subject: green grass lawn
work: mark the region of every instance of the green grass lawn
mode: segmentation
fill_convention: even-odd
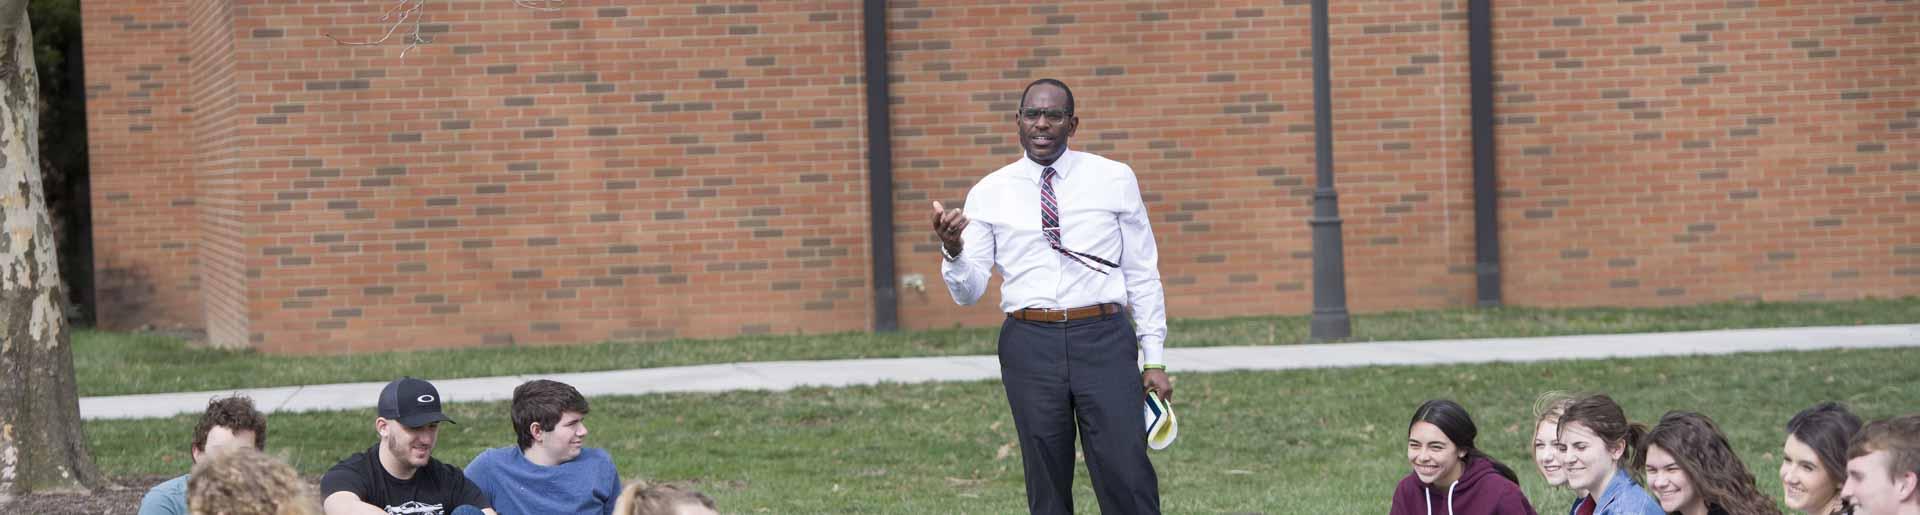
[[[80,393],[89,396],[389,380],[402,375],[430,373],[435,379],[656,367],[731,362],[992,354],[994,328],[980,328],[874,334],[772,335],[713,340],[677,340],[658,342],[614,342],[563,347],[470,349],[333,356],[274,356],[251,352],[200,349],[174,338],[93,331],[76,332],[73,348]],[[1735,328],[1906,323],[1920,322],[1920,298],[1816,303],[1730,303],[1666,308],[1498,309],[1461,309],[1356,315],[1353,330],[1357,341],[1408,340],[1646,332]],[[1210,320],[1176,319],[1169,322],[1171,347],[1298,344],[1307,341],[1308,319],[1301,315]]]
[[[1170,450],[1154,452],[1167,513],[1385,513],[1391,489],[1408,470],[1404,457],[1405,425],[1415,405],[1430,397],[1454,398],[1469,408],[1480,425],[1479,446],[1521,471],[1523,485],[1540,513],[1565,511],[1572,494],[1543,487],[1527,456],[1532,399],[1543,389],[1598,390],[1613,394],[1635,420],[1652,422],[1668,409],[1692,409],[1711,415],[1725,430],[1766,493],[1779,497],[1777,470],[1784,423],[1796,411],[1821,400],[1843,400],[1868,419],[1914,411],[1913,399],[1920,398],[1920,350],[1890,349],[1747,354],[1726,356],[1432,367],[1391,367],[1176,375],[1182,438]],[[714,394],[687,394],[593,398],[588,445],[610,449],[624,476],[691,483],[717,498],[727,513],[846,513],[931,514],[1024,512],[1024,500],[1014,431],[998,381]],[[184,473],[191,416],[166,419],[89,422],[86,428],[98,462],[111,476]],[[339,458],[373,444],[372,410],[273,415],[268,446],[308,474],[318,474]],[[512,444],[505,403],[451,404],[450,414],[461,423],[443,428],[437,457],[462,465],[483,448]],[[1081,514],[1098,512],[1081,467],[1076,498]]]

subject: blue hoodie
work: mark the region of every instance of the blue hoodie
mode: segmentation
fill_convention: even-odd
[[[1604,492],[1599,496],[1594,515],[1667,515],[1659,503],[1629,477],[1625,469],[1617,469]],[[1580,504],[1587,499],[1583,497],[1574,502],[1568,515],[1576,515]]]

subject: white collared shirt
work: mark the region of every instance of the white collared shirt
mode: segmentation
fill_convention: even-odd
[[[962,232],[963,247],[959,256],[943,261],[942,275],[955,302],[969,306],[980,299],[995,267],[1002,273],[1001,307],[1006,313],[1026,308],[1067,309],[1106,303],[1121,303],[1130,306],[1143,362],[1161,365],[1166,331],[1163,290],[1157,266],[1157,248],[1134,172],[1128,165],[1093,154],[1068,149],[1055,162],[1054,190],[1059,209],[1062,242],[1066,249],[1092,255],[1121,266],[1114,270],[1089,259],[1086,263],[1109,272],[1100,274],[1054,250],[1042,233],[1040,186],[1043,166],[1025,157],[984,177],[970,190],[963,208],[971,223]]]

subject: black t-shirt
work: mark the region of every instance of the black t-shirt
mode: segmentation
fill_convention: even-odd
[[[322,499],[337,492],[351,492],[367,503],[380,508],[393,515],[446,515],[462,504],[479,508],[491,508],[486,495],[456,467],[430,458],[428,465],[417,470],[411,479],[401,480],[388,473],[379,462],[379,443],[367,451],[349,456],[331,468],[321,479]]]

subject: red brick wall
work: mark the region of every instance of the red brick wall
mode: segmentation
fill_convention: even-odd
[[[236,2],[223,22],[208,7],[194,11],[194,134],[128,133],[124,94],[140,86],[120,73],[93,74],[94,153],[135,153],[95,169],[102,181],[100,264],[146,261],[156,274],[208,277],[206,300],[164,290],[153,301],[205,319],[216,342],[290,353],[861,330],[871,325],[859,2],[566,2],[556,13],[517,9],[509,2],[428,2],[424,44],[401,57],[402,44],[340,47],[323,35],[354,41],[379,38],[381,1],[341,0],[320,3]],[[1915,14],[1898,3],[1859,0],[1813,8],[1734,3],[1501,2],[1495,8],[1506,299],[1528,305],[1641,305],[1751,298],[1842,298],[1920,293],[1920,241],[1909,218],[1920,200]],[[933,199],[957,204],[976,179],[1020,155],[1009,116],[1026,81],[1055,76],[1075,86],[1082,126],[1073,146],[1128,162],[1140,173],[1158,236],[1173,317],[1304,313],[1310,304],[1309,204],[1314,172],[1308,3],[1294,2],[1067,2],[1043,5],[974,1],[890,3],[897,248],[901,274],[923,274],[929,290],[901,292],[903,327],[993,323],[997,294],[969,308],[953,307],[941,285],[926,212]],[[1465,1],[1335,2],[1333,36],[1337,165],[1352,308],[1363,311],[1469,305],[1473,299],[1473,228]],[[189,147],[201,188],[176,220],[131,215],[151,194],[134,166]],[[113,25],[88,20],[92,70],[181,64]],[[134,235],[176,234],[203,258],[161,260],[131,243]],[[150,9],[152,3],[90,1],[88,15]],[[153,316],[102,309],[105,318],[126,326]]]
[[[149,0],[81,3],[87,83],[88,120],[98,321],[106,328],[124,329],[150,325],[160,328],[202,327],[204,323],[198,266],[199,218],[197,191],[192,176],[193,121],[189,100],[188,2],[181,0]]]
[[[1920,157],[1920,9],[1909,2],[1589,2],[1550,6],[1505,2],[1495,23],[1499,39],[1503,239],[1510,302],[1546,305],[1672,304],[1731,299],[1799,300],[1914,295],[1920,288]]]
[[[242,176],[239,157],[258,149],[237,139],[242,95],[235,73],[242,66],[235,58],[234,5],[223,2],[195,2],[190,9],[189,47],[191,56],[189,105],[194,107],[190,146],[183,148],[193,159],[191,178],[198,190],[200,268],[206,329],[210,343],[226,347],[245,347],[249,332],[247,239],[259,222],[247,200],[238,195],[251,178]]]
[[[324,38],[329,33],[349,42],[377,38],[386,28],[374,22],[385,3],[343,0],[317,3],[236,2],[227,29],[196,26],[197,44],[217,60],[225,43],[233,65],[202,64],[201,145],[206,272],[220,279],[206,306],[215,343],[291,352],[335,352],[395,348],[731,335],[745,332],[850,330],[866,326],[868,306],[856,3],[710,4],[692,1],[631,6],[573,3],[557,13],[517,9],[509,2],[429,2],[424,36],[434,40],[400,57],[401,45],[344,47]],[[217,13],[197,12],[196,22],[220,23]]]
[[[1208,317],[1302,312],[1311,305],[1309,213],[1314,171],[1312,73],[1307,5],[1246,2],[1072,2],[1043,5],[931,2],[892,11],[897,95],[896,183],[905,269],[936,281],[930,292],[903,294],[903,319],[916,328],[950,325],[951,302],[938,285],[938,251],[926,228],[930,200],[959,203],[977,178],[1020,156],[1010,115],[1026,82],[1043,77],[1061,78],[1074,88],[1081,125],[1073,146],[1127,162],[1139,173],[1154,223],[1172,316]],[[1338,2],[1333,14],[1336,144],[1351,305],[1360,310],[1427,308],[1468,303],[1472,298],[1472,208],[1464,11],[1435,2]],[[966,319],[984,324],[997,318],[997,295],[991,294]]]

